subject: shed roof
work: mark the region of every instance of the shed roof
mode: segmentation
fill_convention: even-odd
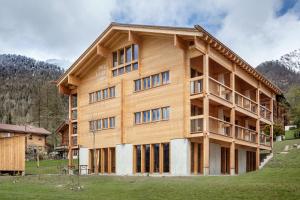
[[[21,125],[5,124],[0,124],[0,131],[6,132],[17,133],[31,134],[44,135],[49,135],[52,133],[47,130],[43,128],[31,126],[32,125],[24,125],[26,126]]]

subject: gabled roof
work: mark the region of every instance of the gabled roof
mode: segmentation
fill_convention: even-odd
[[[47,129],[31,126],[23,126],[8,124],[0,124],[0,131],[3,132],[17,133],[30,134],[45,135],[49,135],[52,133],[46,130]]]
[[[82,65],[83,60],[89,60],[91,52],[98,52],[97,47],[99,44],[103,44],[108,37],[114,31],[132,31],[138,33],[146,33],[170,35],[177,35],[181,37],[197,37],[209,44],[213,48],[226,57],[238,66],[245,70],[248,73],[265,84],[269,88],[277,94],[282,94],[282,92],[277,86],[272,83],[239,56],[235,53],[213,36],[209,33],[201,26],[197,25],[193,28],[163,26],[144,25],[116,23],[112,22],[101,34],[86,50],[70,67],[57,81],[58,86],[68,79],[68,75],[69,75],[79,67]]]

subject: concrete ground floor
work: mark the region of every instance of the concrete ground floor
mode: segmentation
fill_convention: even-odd
[[[256,147],[237,145],[233,142],[227,143],[220,141],[200,139],[174,139],[167,143],[147,144],[119,144],[113,147],[92,149],[93,148],[81,147],[79,150],[79,169],[81,174],[104,174],[127,175],[169,175],[178,176],[201,175],[231,175],[240,174],[258,169],[260,161],[260,149]]]

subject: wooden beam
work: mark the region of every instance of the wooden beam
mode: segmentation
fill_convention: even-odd
[[[137,34],[130,30],[128,32],[128,41],[134,44],[136,44],[140,45],[142,40],[141,39]]]
[[[162,174],[163,173],[164,165],[163,166],[164,162],[163,164],[164,159],[163,155],[164,149],[163,150],[164,147],[162,143],[158,144],[160,145],[159,148],[159,173]]]
[[[102,57],[107,58],[110,54],[111,53],[110,50],[104,47],[99,44],[97,46],[97,55]]]
[[[75,86],[79,86],[80,82],[80,80],[76,77],[72,75],[68,75],[68,84],[71,85]]]
[[[205,48],[202,43],[200,39],[200,38],[195,36],[194,39],[195,48],[203,54],[207,53],[206,52]]]
[[[183,50],[186,50],[188,47],[187,43],[185,42],[187,41],[185,41],[180,37],[178,35],[174,35],[174,46]]]
[[[70,95],[71,93],[70,89],[67,88],[67,87],[60,85],[59,84],[59,88],[57,89],[59,89],[59,93],[62,94],[66,95]]]

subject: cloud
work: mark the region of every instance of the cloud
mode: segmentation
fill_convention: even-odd
[[[282,55],[300,47],[299,37],[300,33],[300,1],[290,0],[288,4],[283,0],[207,0],[153,0],[149,1],[135,0],[107,0],[103,1],[97,0],[50,0],[46,1],[28,0],[2,0],[0,8],[0,53],[15,53],[29,56],[44,60],[51,58],[67,59],[74,61],[104,29],[112,21],[127,23],[180,26],[187,26],[191,27],[195,24],[200,24],[251,64],[255,66],[264,61],[278,58]]]

